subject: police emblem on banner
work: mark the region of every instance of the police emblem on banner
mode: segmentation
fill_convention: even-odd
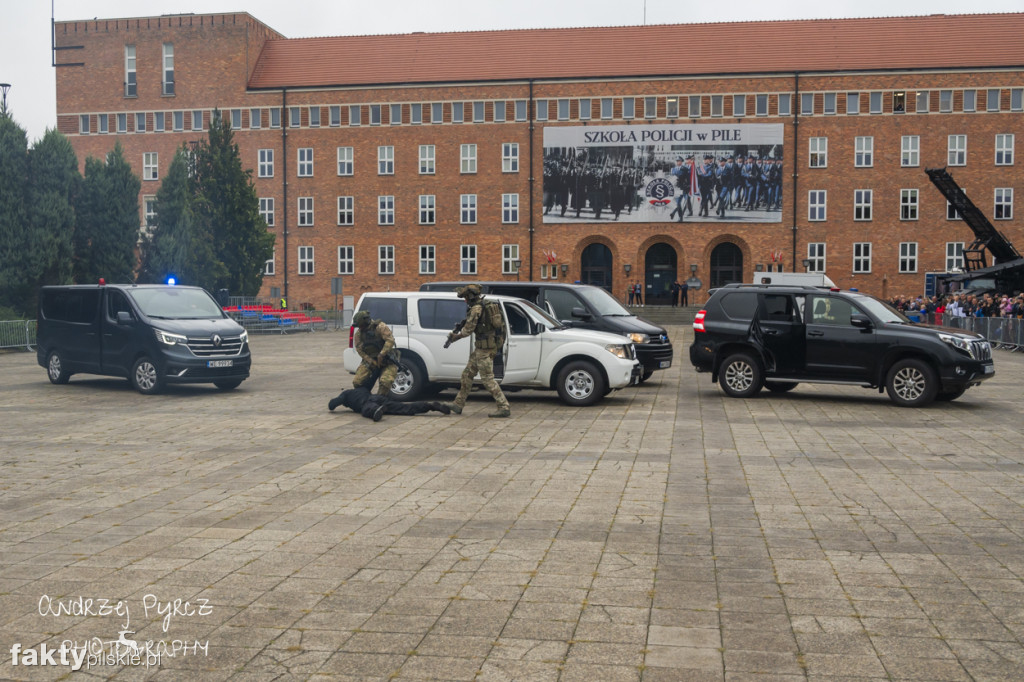
[[[645,195],[650,204],[656,207],[668,205],[671,201],[674,194],[674,188],[672,184],[668,179],[662,178],[655,178],[648,183],[645,188]]]

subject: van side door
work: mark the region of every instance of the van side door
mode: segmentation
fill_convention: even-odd
[[[532,322],[530,317],[521,305],[511,302],[504,302],[504,313],[507,333],[505,370],[502,383],[511,385],[531,382],[536,378],[541,359],[541,351],[544,340],[539,326]]]
[[[137,338],[138,334],[148,330],[141,330],[137,324],[138,320],[124,292],[116,289],[106,289],[100,318],[101,336],[101,373],[116,376],[127,376],[134,361],[135,353],[142,349],[141,340]],[[120,324],[117,315],[125,311],[131,319],[127,324]]]

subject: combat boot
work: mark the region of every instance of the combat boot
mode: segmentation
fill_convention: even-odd
[[[451,408],[446,404],[442,402],[431,402],[427,404],[431,410],[440,412],[445,415],[449,415],[451,412]]]
[[[506,418],[510,417],[511,413],[509,407],[502,407],[497,410],[497,412],[489,414],[488,417],[493,418]]]
[[[383,418],[385,410],[384,405],[380,405],[373,411],[372,418],[374,422],[379,422]]]
[[[341,405],[342,402],[339,396],[329,400],[328,407],[330,411],[334,411],[337,407]]]
[[[461,415],[463,411],[463,407],[454,402],[448,404],[450,412]]]

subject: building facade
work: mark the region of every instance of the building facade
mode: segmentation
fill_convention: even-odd
[[[974,202],[1011,241],[1024,243],[1024,221],[1014,205],[1024,188],[1015,146],[1024,130],[1024,14],[289,39],[245,13],[59,22],[54,25],[58,129],[70,137],[82,163],[121,144],[142,180],[140,225],[152,214],[157,188],[178,147],[203,138],[215,113],[228,118],[277,247],[266,267],[262,295],[320,308],[333,306],[332,279],[341,278],[345,294],[415,288],[429,280],[555,279],[599,284],[623,299],[630,283],[641,282],[649,303],[666,302],[670,282],[688,280],[701,287],[690,298],[699,302],[710,285],[754,280],[759,270],[824,271],[838,284],[882,296],[921,294],[930,274],[962,267],[962,249],[975,236],[930,183],[925,168],[947,167]],[[756,50],[716,50],[721,45],[759,44]]]

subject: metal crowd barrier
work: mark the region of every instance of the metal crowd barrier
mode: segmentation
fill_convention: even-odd
[[[36,343],[36,330],[37,324],[36,320],[11,320],[7,321],[0,321],[0,350],[9,348],[18,349],[33,350]]]
[[[996,348],[1003,348],[1014,351],[1024,350],[1024,320],[1016,318],[986,317],[958,317],[943,313],[941,325],[952,327],[981,334]]]

